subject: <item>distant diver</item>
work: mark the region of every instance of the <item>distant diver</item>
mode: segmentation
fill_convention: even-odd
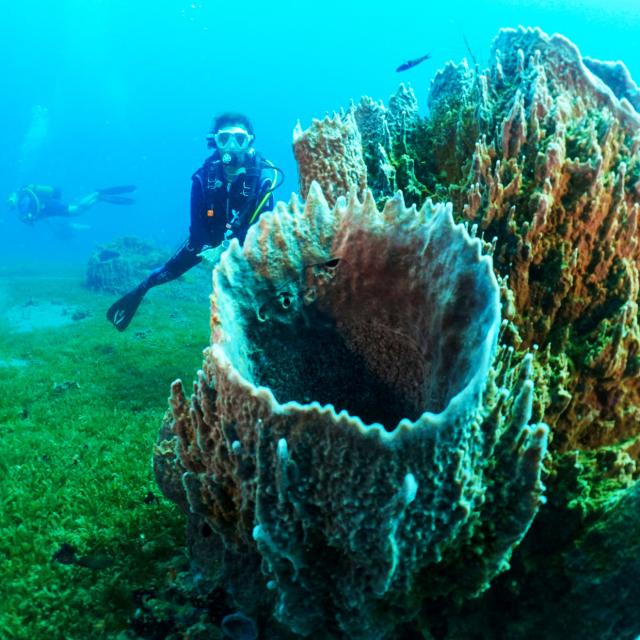
[[[396,72],[402,72],[414,67],[431,57],[431,53],[428,53],[423,56],[406,62],[397,67]]]
[[[135,191],[136,187],[131,185],[113,187],[95,190],[75,203],[67,205],[62,201],[60,189],[47,185],[30,184],[20,188],[9,196],[7,203],[10,209],[16,210],[22,222],[29,225],[33,225],[40,220],[53,217],[74,217],[82,214],[98,202],[106,202],[114,204],[125,205],[133,204],[135,199],[122,195]]]
[[[206,137],[209,149],[214,150],[192,177],[189,236],[176,253],[162,266],[153,271],[143,282],[112,305],[107,312],[107,319],[121,332],[127,328],[147,291],[155,286],[174,280],[202,261],[205,247],[210,247],[219,255],[235,237],[242,244],[250,226],[257,221],[261,213],[273,209],[273,192],[282,182],[283,172],[272,163],[258,154],[251,144],[255,137],[253,128],[247,116],[236,113],[223,113],[214,119],[210,132]]]

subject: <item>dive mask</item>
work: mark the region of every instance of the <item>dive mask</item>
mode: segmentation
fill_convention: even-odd
[[[234,147],[239,150],[247,149],[254,137],[244,129],[239,127],[232,127],[219,130],[217,133],[207,136],[208,140],[213,139],[216,145],[220,149],[230,149]]]

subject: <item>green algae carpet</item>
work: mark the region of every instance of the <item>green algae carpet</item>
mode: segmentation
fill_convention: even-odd
[[[155,485],[151,462],[153,445],[167,407],[170,382],[180,376],[188,387],[201,363],[201,353],[208,341],[208,312],[209,274],[204,268],[195,270],[182,279],[150,291],[128,331],[120,335],[105,319],[105,312],[114,297],[95,293],[84,287],[84,268],[59,265],[1,268],[0,291],[4,312],[0,316],[0,639],[39,639],[132,638],[131,623],[142,594],[149,593],[185,564],[184,519],[175,506],[163,499]]]

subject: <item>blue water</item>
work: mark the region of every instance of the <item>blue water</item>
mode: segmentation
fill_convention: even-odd
[[[11,3],[4,1],[0,26],[0,75],[3,85],[0,113],[0,204],[14,188],[29,181],[59,185],[68,201],[99,187],[125,183],[137,183],[136,205],[127,208],[100,204],[73,222],[87,226],[66,234],[64,225],[45,222],[29,228],[0,205],[0,263],[18,260],[33,262],[55,259],[84,262],[96,245],[131,233],[174,249],[186,236],[188,230],[190,177],[208,154],[204,139],[213,114],[226,110],[243,111],[253,120],[257,135],[256,148],[285,170],[287,178],[277,197],[285,200],[298,185],[291,145],[293,127],[299,119],[306,128],[313,117],[320,117],[366,94],[386,100],[402,80],[411,83],[424,110],[430,78],[447,61],[467,57],[463,32],[479,62],[486,63],[491,41],[500,27],[538,26],[548,33],[561,32],[592,58],[624,60],[637,82],[640,78],[640,15],[636,0],[546,0],[509,2],[505,0],[379,2],[209,2],[106,0],[40,0]],[[431,51],[432,59],[404,74],[394,72],[399,63]]]

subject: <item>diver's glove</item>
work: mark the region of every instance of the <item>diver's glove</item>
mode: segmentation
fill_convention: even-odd
[[[227,247],[222,243],[215,247],[210,247],[202,251],[198,254],[208,266],[215,266],[219,261],[221,255]]]

